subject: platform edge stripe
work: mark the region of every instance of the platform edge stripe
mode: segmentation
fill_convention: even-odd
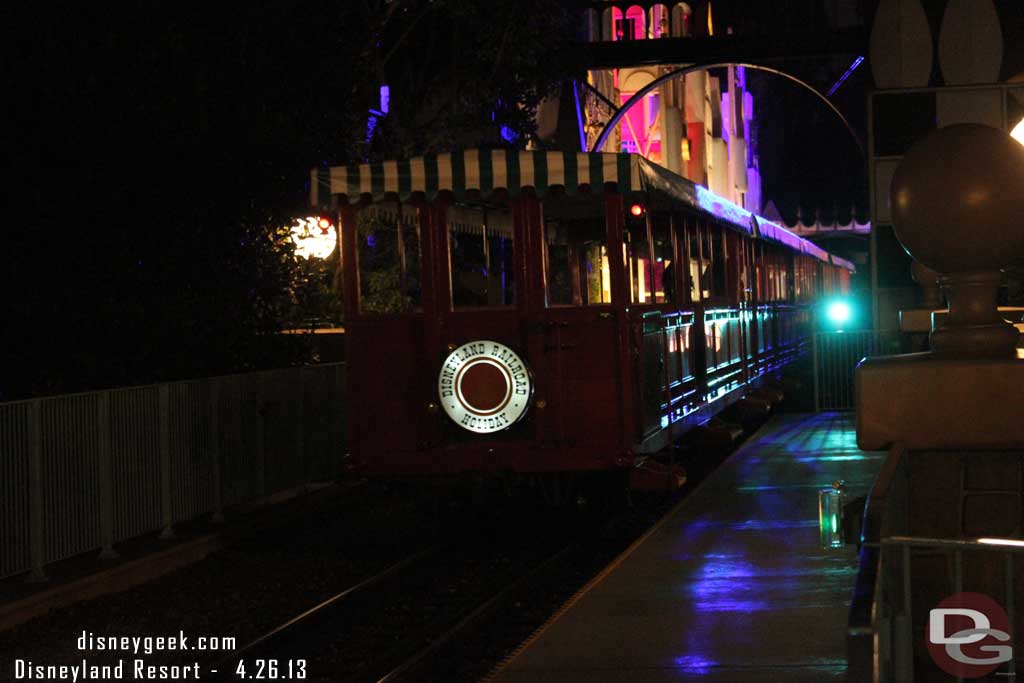
[[[507,667],[541,637],[585,596],[613,572],[653,535],[665,525],[682,507],[693,493],[692,491],[671,507],[656,523],[637,539],[575,593],[539,627],[507,656],[501,660],[497,666],[482,679],[482,683],[489,683],[495,677],[504,672]]]

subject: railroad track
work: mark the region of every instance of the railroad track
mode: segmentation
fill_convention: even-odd
[[[442,680],[455,682],[477,680],[499,663],[581,587],[670,509],[676,496],[632,506],[596,524],[563,526],[547,513],[514,517],[514,523],[492,524],[490,519],[473,520],[471,533],[458,533],[442,542],[415,553],[323,601],[213,664],[219,673],[212,680],[239,680],[238,663],[245,665],[246,678],[323,680],[345,683],[403,683]],[[692,479],[681,493],[682,497],[727,454],[726,449],[710,458],[703,448]]]
[[[242,677],[237,674],[239,663],[276,660],[289,653],[298,645],[297,640],[306,637],[311,645],[317,640],[316,630],[326,622],[333,618],[346,601],[393,577],[410,566],[431,556],[440,550],[440,546],[432,546],[414,553],[394,563],[377,573],[355,584],[324,600],[227,655],[208,663],[204,670],[208,671],[207,680],[238,680]]]
[[[398,682],[425,665],[436,652],[452,643],[509,600],[547,568],[567,556],[574,546],[561,544],[555,552],[550,551],[551,542],[509,556],[507,544],[495,541],[482,547],[472,542],[461,548],[452,543],[433,546],[413,554],[308,609],[224,657],[207,664],[205,680],[239,680],[244,677],[341,681],[347,683]],[[493,580],[479,580],[489,572],[494,574]]]
[[[435,637],[426,645],[400,662],[383,675],[376,679],[376,683],[396,683],[414,672],[441,649],[454,643],[465,633],[471,630],[499,608],[552,565],[566,558],[575,548],[575,544],[570,544],[551,555],[518,578],[497,591],[488,599],[473,609],[446,630]],[[358,683],[355,678],[351,683]]]

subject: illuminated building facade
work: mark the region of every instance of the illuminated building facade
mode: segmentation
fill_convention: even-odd
[[[758,160],[754,98],[747,88],[746,71],[742,65],[690,72],[657,86],[626,112],[605,142],[601,151],[619,151],[637,154],[703,186],[752,212],[760,212],[763,204]],[[589,42],[620,42],[714,35],[715,27],[711,2],[645,5],[643,6],[599,3],[584,13],[583,39]],[[580,84],[577,108],[580,131],[580,146],[592,151],[614,111],[658,78],[686,64],[655,64],[629,67],[592,69],[587,72],[586,84]],[[538,118],[543,138],[546,121],[556,118],[542,109]]]

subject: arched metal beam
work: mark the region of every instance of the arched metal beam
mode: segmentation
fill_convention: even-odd
[[[812,93],[826,105],[842,122],[851,135],[863,156],[865,152],[863,143],[847,119],[824,94],[806,82],[790,74],[772,68],[754,64],[738,62],[715,62],[703,64],[695,64],[683,67],[658,77],[638,91],[618,109],[603,129],[601,134],[590,151],[595,152],[601,151],[610,134],[629,110],[649,93],[662,84],[680,76],[697,71],[734,66],[739,66],[776,75],[796,83]]]

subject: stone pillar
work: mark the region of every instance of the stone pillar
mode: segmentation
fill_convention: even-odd
[[[948,317],[931,335],[932,353],[867,360],[858,370],[858,439],[864,449],[888,448],[895,441],[926,448],[1024,447],[1024,360],[1017,355],[1018,331],[999,316],[996,297],[1004,266],[1024,256],[1024,147],[1000,130],[975,124],[962,124],[939,129],[913,147],[896,170],[890,191],[897,238],[917,262],[941,274],[936,278],[950,302]]]
[[[1000,130],[970,123],[941,128],[911,148],[896,170],[889,192],[897,239],[917,262],[914,272],[919,284],[940,286],[949,302],[949,313],[931,333],[931,352],[865,359],[856,370],[857,444],[864,450],[890,450],[869,505],[862,568],[877,569],[874,656],[898,680],[943,681],[954,679],[939,669],[927,648],[924,635],[930,609],[959,592],[982,593],[1009,609],[1015,633],[1024,625],[1007,596],[1024,592],[1024,574],[1009,556],[990,549],[1022,537],[1024,513],[1024,355],[1017,349],[1018,331],[1000,318],[996,299],[1004,267],[1024,255],[1024,147]]]
[[[1000,130],[975,124],[962,124],[939,129],[913,147],[896,170],[890,191],[896,235],[915,261],[915,277],[922,285],[938,284],[949,301],[949,314],[931,334],[931,352],[867,359],[857,369],[857,439],[865,451],[906,447],[910,464],[910,500],[924,507],[911,511],[910,534],[955,537],[1007,534],[1004,507],[985,500],[984,490],[1002,490],[1005,484],[1020,488],[1018,499],[1024,506],[1024,481],[1018,481],[1018,460],[1024,457],[1024,353],[1017,349],[1019,332],[997,312],[997,295],[1002,276],[1001,269],[1024,254],[1024,147]],[[972,493],[973,482],[990,482]],[[998,496],[1000,501],[1010,500],[1008,491]],[[938,303],[933,293],[925,304]]]

